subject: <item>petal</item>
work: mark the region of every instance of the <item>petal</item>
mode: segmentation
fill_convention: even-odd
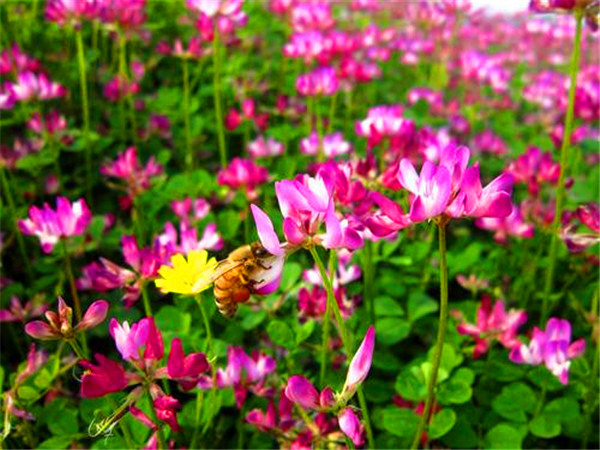
[[[279,255],[283,253],[279,239],[274,229],[272,222],[267,214],[254,204],[250,204],[260,241],[267,251],[274,255]]]
[[[48,324],[39,320],[38,320],[27,323],[25,326],[25,332],[30,336],[37,339],[46,340],[54,340],[60,337]]]
[[[80,331],[91,328],[96,326],[105,320],[109,307],[109,303],[105,300],[98,300],[93,303],[87,310],[82,320],[75,328],[76,331]]]

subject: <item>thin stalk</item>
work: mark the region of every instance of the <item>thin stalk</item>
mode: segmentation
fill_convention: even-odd
[[[363,417],[363,420],[367,437],[368,448],[373,449],[375,448],[374,438],[369,416],[366,399],[363,391],[362,386],[358,386],[357,390],[357,394],[359,402]]]
[[[190,101],[189,99],[190,95],[188,62],[187,58],[182,58],[183,76],[183,93],[184,97],[183,102],[184,102],[183,106],[186,149],[185,162],[187,171],[191,171],[193,168],[193,158],[191,137],[189,105]]]
[[[8,208],[8,218],[14,230],[19,249],[21,253],[23,265],[24,265],[29,281],[33,280],[33,274],[23,238],[15,220],[15,203],[10,185],[7,179],[4,168],[0,168],[0,179]],[[3,219],[4,215],[0,214]]]
[[[320,162],[324,160],[323,141],[324,136],[323,133],[323,127],[319,105],[319,97],[315,97],[313,101],[314,101],[315,122],[318,138],[319,143],[318,147],[317,160]]]
[[[153,315],[151,305],[145,283],[143,283],[141,287],[142,296],[144,308],[145,313],[147,317],[152,317]]]
[[[212,335],[209,318],[207,313],[205,307],[201,294],[197,294],[195,297],[196,302],[201,312],[207,337],[205,348],[205,352],[208,352],[209,359],[216,357],[213,346]],[[212,377],[212,385],[209,397],[209,407],[210,409],[208,418],[203,428],[203,433],[207,431],[210,426],[215,415],[213,408],[215,403],[216,389],[216,372],[212,363],[211,365]],[[198,421],[192,439],[192,443],[195,444],[199,427]],[[201,400],[197,395],[197,402]],[[199,408],[198,403],[195,407]]]
[[[440,307],[439,324],[430,376],[428,378],[426,404],[417,431],[415,434],[411,448],[417,449],[423,432],[428,421],[433,403],[435,398],[435,390],[442,353],[448,317],[448,276],[446,254],[446,225],[447,219],[443,217],[438,221],[438,231],[440,262]]]
[[[79,299],[74,276],[72,271],[72,267],[70,258],[66,243],[64,240],[62,240],[63,254],[67,276],[69,282],[71,295],[74,303],[75,315],[78,321],[81,321],[82,317],[82,313],[80,301]]]
[[[340,330],[340,334],[346,353],[350,358],[351,351],[344,320],[343,319],[337,303],[331,282],[328,276],[324,265],[315,247],[311,247],[310,252],[317,266],[323,282],[327,295],[326,311],[323,320],[323,338],[321,352],[321,362],[320,383],[323,385],[325,375],[326,359],[326,354],[328,349],[330,321],[330,316],[332,309]]]
[[[333,123],[335,115],[337,96],[338,96],[338,92],[337,91],[332,95],[331,99],[329,113],[329,119],[327,129],[327,133],[331,133],[333,129]]]
[[[89,137],[89,107],[87,87],[87,79],[83,40],[81,30],[76,30],[75,34],[76,36],[77,54],[79,70],[80,86],[82,102],[84,133],[86,177],[86,190],[88,202],[91,202],[92,178],[92,152]]]
[[[364,279],[363,288],[363,297],[368,309],[371,324],[375,326],[376,320],[373,287],[374,266],[373,265],[373,243],[366,239],[363,251],[363,275]]]
[[[86,359],[83,351],[75,339],[70,339],[68,342],[71,347],[78,358],[82,360]]]
[[[204,395],[204,391],[198,388],[197,393],[196,400],[195,421],[194,430],[191,441],[189,447],[191,449],[195,449],[196,447],[197,438],[199,434],[200,426],[200,419],[203,401]]]
[[[206,334],[207,338],[204,351],[209,353],[209,357],[214,357],[215,355],[212,340],[212,336],[209,318],[205,308],[203,300],[201,294],[197,294],[195,297],[195,300],[200,310],[202,316]]]
[[[148,387],[145,388],[146,392],[150,405],[149,404],[150,417],[156,427],[157,438],[158,442],[158,449],[167,449],[168,447],[166,446],[162,430],[162,423],[158,418],[155,410],[152,397],[150,391]]]
[[[549,311],[549,299],[553,286],[555,268],[557,255],[559,232],[566,195],[565,181],[566,177],[574,118],[574,106],[577,77],[579,66],[583,12],[580,8],[576,8],[576,31],[570,67],[570,83],[562,144],[561,148],[560,169],[560,174],[557,187],[556,206],[554,219],[551,230],[551,239],[549,251],[549,260],[546,276],[544,294],[540,319],[540,324],[546,323]]]
[[[214,91],[214,101],[219,150],[221,167],[225,167],[227,164],[227,153],[225,141],[221,94],[221,67],[220,46],[218,30],[215,28],[213,43],[213,53],[214,75],[213,83]]]

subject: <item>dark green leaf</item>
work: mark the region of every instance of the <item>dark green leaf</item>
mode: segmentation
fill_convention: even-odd
[[[391,408],[387,408],[383,410],[382,419],[382,424],[385,430],[397,436],[404,437],[408,437],[413,436],[416,431],[420,418],[410,409],[393,407]]]
[[[270,337],[274,344],[282,346],[286,348],[291,349],[295,347],[295,341],[294,334],[291,328],[284,322],[280,320],[276,320],[271,322],[267,328],[267,331]]]
[[[443,436],[451,430],[455,424],[457,419],[456,414],[452,409],[446,408],[433,416],[428,432],[430,439],[437,439]]]
[[[559,422],[560,418],[557,416],[546,414],[541,414],[530,421],[529,425],[529,429],[533,435],[542,438],[552,438],[560,435],[561,427]]]

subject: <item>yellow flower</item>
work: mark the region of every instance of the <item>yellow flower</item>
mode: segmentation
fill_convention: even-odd
[[[206,289],[210,286],[211,282],[210,278],[213,273],[217,263],[214,257],[208,260],[208,253],[205,249],[200,251],[194,250],[189,252],[187,262],[183,254],[176,254],[171,259],[172,267],[167,265],[162,265],[158,271],[161,278],[155,280],[156,286],[164,293],[175,293],[187,295],[194,295]]]

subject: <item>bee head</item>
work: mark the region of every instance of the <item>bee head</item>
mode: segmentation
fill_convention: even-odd
[[[257,243],[252,244],[252,251],[253,255],[257,258],[263,258],[269,256],[270,256],[270,254],[260,243],[256,242]]]

